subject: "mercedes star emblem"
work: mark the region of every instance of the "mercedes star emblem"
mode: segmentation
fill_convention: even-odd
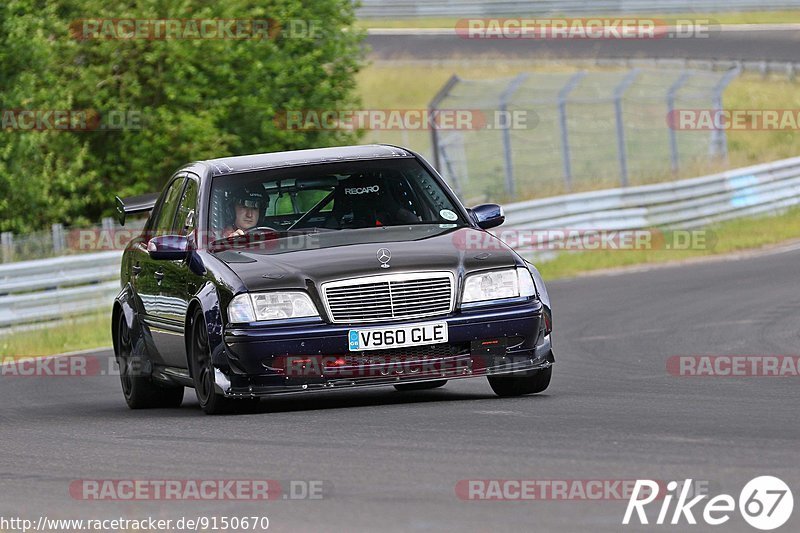
[[[377,258],[381,264],[381,268],[390,268],[389,262],[391,258],[391,252],[386,248],[380,248],[377,253]]]

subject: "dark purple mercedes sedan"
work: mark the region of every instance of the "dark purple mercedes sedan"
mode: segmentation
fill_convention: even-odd
[[[120,292],[113,304],[113,338],[125,399],[131,408],[180,406],[185,387],[193,387],[205,413],[229,412],[251,406],[263,396],[391,385],[402,392],[444,386],[447,380],[486,377],[498,396],[513,396],[544,391],[549,386],[554,358],[551,345],[552,316],[548,294],[538,270],[486,230],[504,223],[502,207],[490,203],[466,209],[436,171],[420,155],[398,146],[370,145],[295,151],[223,158],[192,163],[175,172],[161,194],[116,201],[122,224],[129,213],[151,212],[141,235],[127,246],[122,259]]]

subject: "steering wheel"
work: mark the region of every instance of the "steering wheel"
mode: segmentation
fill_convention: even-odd
[[[245,235],[261,231],[262,232],[270,232],[277,233],[280,231],[272,227],[266,226],[256,226],[244,231]]]
[[[262,240],[271,240],[277,237],[279,230],[266,226],[256,226],[243,231],[243,234],[232,234],[225,238],[226,240],[233,243],[240,243],[253,241],[258,242]],[[258,233],[264,234],[264,239],[250,239],[246,237]]]

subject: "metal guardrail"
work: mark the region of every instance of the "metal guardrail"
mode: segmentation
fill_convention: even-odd
[[[734,218],[770,213],[800,204],[800,156],[775,162],[732,170],[708,176],[659,184],[580,193],[510,204],[504,207],[507,221],[503,228],[545,230],[551,229],[610,230],[639,229],[653,227],[691,229]]]
[[[500,230],[531,230],[566,229],[589,230],[620,230],[656,227],[690,229],[733,218],[774,212],[800,204],[800,157],[733,170],[713,175],[653,185],[602,190],[509,204],[505,206],[507,222]],[[0,265],[0,328],[51,321],[88,312],[110,308],[111,301],[119,289],[119,263],[122,252],[112,251]]]
[[[111,301],[119,290],[120,251],[113,251],[20,262],[0,265],[0,328],[29,323],[51,321],[106,307],[110,308]]]
[[[798,0],[663,0],[659,2],[644,0],[596,0],[589,2],[581,0],[475,0],[361,0],[356,13],[361,18],[441,17],[520,15],[585,15],[635,13],[677,13],[791,9],[800,7]]]

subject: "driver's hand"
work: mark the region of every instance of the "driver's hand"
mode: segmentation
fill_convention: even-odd
[[[228,237],[242,236],[246,233],[240,228],[227,235],[229,236]]]

